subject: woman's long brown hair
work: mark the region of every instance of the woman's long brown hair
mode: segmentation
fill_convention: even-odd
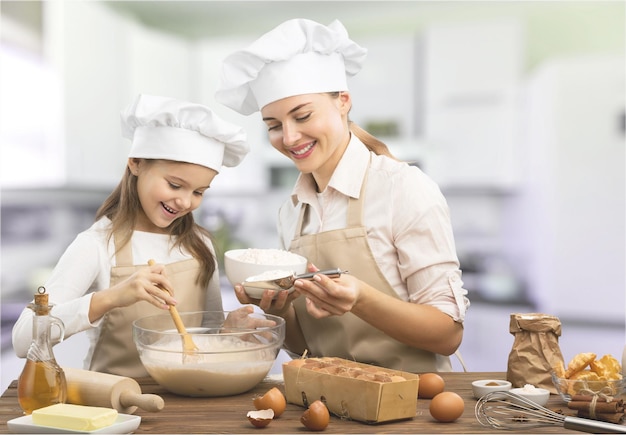
[[[130,242],[137,219],[138,213],[141,207],[137,191],[137,177],[131,173],[128,166],[119,184],[102,204],[96,214],[96,220],[106,216],[112,223],[108,236],[109,241],[114,234],[121,236],[119,243],[120,248]],[[215,270],[215,260],[214,256],[204,241],[204,237],[211,239],[210,233],[202,227],[196,224],[192,212],[175,220],[169,227],[171,237],[176,237],[174,248],[183,247],[189,251],[193,257],[199,261],[201,266],[199,274],[196,281],[206,288]],[[146,160],[148,164],[154,160]]]

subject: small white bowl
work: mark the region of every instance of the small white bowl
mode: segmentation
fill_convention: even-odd
[[[225,273],[228,279],[233,286],[244,282],[247,278],[273,270],[284,270],[291,271],[295,274],[302,274],[306,272],[307,264],[307,259],[299,255],[285,251],[274,249],[260,249],[251,248],[247,249],[236,249],[225,252],[224,257],[224,263]],[[249,258],[257,257],[253,260]]]
[[[492,392],[505,391],[509,391],[512,386],[511,382],[504,380],[488,379],[483,380],[477,380],[472,382],[472,390],[475,398],[479,399],[486,394]]]
[[[546,389],[533,387],[531,388],[523,387],[525,388],[512,388],[509,392],[517,395],[532,401],[537,404],[541,406],[545,406],[548,402],[550,396],[550,392]]]

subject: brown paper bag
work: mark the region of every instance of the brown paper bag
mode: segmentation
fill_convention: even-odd
[[[549,390],[553,395],[558,393],[552,381],[551,376],[552,367],[559,361],[563,361],[562,354],[557,340],[561,334],[561,323],[557,317],[540,313],[515,313],[510,315],[510,332],[515,338],[508,360],[507,380],[511,382],[513,387],[523,387],[528,384]]]

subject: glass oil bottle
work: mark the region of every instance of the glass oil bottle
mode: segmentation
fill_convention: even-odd
[[[48,304],[48,296],[44,287],[39,287],[34,297],[34,302],[27,306],[34,311],[32,333],[32,341],[27,354],[26,364],[18,379],[18,401],[25,414],[31,414],[33,410],[58,403],[65,403],[67,394],[67,388],[65,376],[62,369],[57,363],[53,354],[51,339],[51,331],[53,327],[59,328],[61,340],[64,336],[64,326],[61,320],[49,314],[52,306]]]

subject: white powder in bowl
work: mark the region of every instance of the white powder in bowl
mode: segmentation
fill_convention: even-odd
[[[237,260],[248,263],[259,264],[269,264],[279,266],[286,265],[290,265],[301,262],[301,257],[298,255],[285,250],[275,249],[260,249],[250,248],[243,251],[237,258]]]

